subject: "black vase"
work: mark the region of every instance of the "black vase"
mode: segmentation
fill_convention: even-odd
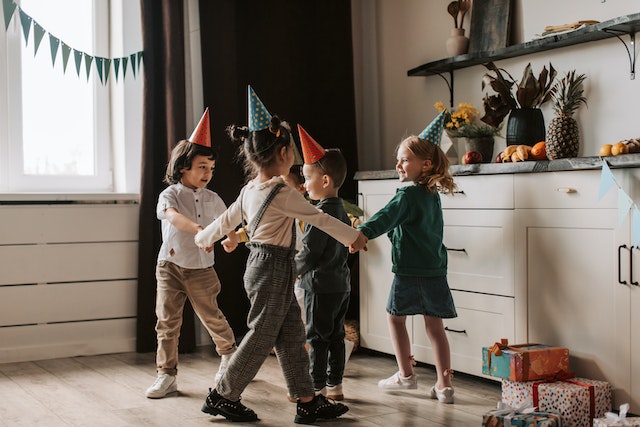
[[[510,112],[509,118],[507,124],[506,141],[507,145],[525,145],[532,146],[536,143],[545,140],[545,127],[544,118],[542,112],[539,108],[522,108],[520,109],[515,109]]]

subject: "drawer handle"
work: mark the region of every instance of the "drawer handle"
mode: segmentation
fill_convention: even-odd
[[[633,250],[636,249],[640,249],[638,246],[631,246],[629,250],[630,252],[629,262],[630,268],[629,267],[630,280],[630,284],[636,286],[640,286],[640,284],[638,281],[634,281],[633,278]]]
[[[465,248],[457,249],[459,248],[451,248],[447,247],[447,250],[450,251],[458,252],[462,252],[466,254],[467,252]]]
[[[578,192],[577,189],[570,187],[559,187],[561,188],[556,188],[556,190],[555,191],[568,194],[572,193],[576,193]]]
[[[621,275],[621,249],[627,249],[627,246],[625,244],[618,246],[618,280],[619,284],[627,285],[627,280],[623,281]]]
[[[465,334],[467,333],[466,330],[460,330],[452,329],[448,327],[445,326],[445,331],[453,332],[456,333]]]
[[[454,189],[453,194],[460,194],[464,195],[465,194],[464,190],[455,190]]]

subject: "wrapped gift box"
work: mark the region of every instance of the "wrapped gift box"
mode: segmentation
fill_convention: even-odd
[[[554,382],[542,381],[533,381],[521,382],[506,380],[502,380],[502,400],[507,404],[514,407],[525,405],[538,407],[539,411],[558,412],[562,419],[563,427],[592,427],[594,418],[604,417],[607,412],[611,410],[611,391],[610,384],[604,381],[600,381],[583,378],[573,378]]]
[[[640,427],[640,417],[628,417],[623,420],[619,420],[604,418],[600,418],[594,419],[593,427]]]
[[[629,409],[629,404],[625,403],[620,406],[620,410],[619,415],[611,412],[606,413],[604,418],[600,418],[594,419],[593,427],[640,427],[640,417],[628,417],[626,416]]]
[[[544,379],[559,372],[569,372],[569,352],[568,348],[555,347],[539,344],[507,345],[504,340],[501,345],[497,343],[492,347],[484,347],[482,355],[482,373],[488,375],[514,381],[527,381]]]
[[[518,427],[561,427],[560,415],[556,414],[540,412],[534,412],[525,414],[512,412],[505,414],[504,411],[498,410],[493,410],[483,414],[482,427],[505,427],[509,426]]]

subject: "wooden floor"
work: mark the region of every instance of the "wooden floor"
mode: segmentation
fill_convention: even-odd
[[[226,426],[292,426],[296,406],[286,399],[286,390],[275,355],[269,357],[257,376],[243,393],[243,403],[257,412],[260,419],[257,423],[230,423],[223,418],[204,414],[200,410],[220,360],[209,348],[203,348],[192,354],[181,355],[178,378],[179,394],[153,401],[144,397],[144,391],[155,379],[154,354],[129,353],[48,360],[31,362],[0,364],[0,426]],[[454,377],[455,404],[446,406],[428,398],[427,393],[434,381],[433,366],[421,365],[416,368],[419,378],[419,390],[385,392],[377,388],[377,381],[394,373],[397,368],[392,357],[362,350],[353,354],[347,365],[344,382],[345,402],[351,410],[337,420],[317,422],[322,426],[480,426],[483,412],[493,408],[500,397],[500,384],[460,374]]]

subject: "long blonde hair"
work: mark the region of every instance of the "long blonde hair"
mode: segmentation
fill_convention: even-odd
[[[440,147],[425,139],[420,138],[417,136],[413,135],[406,138],[398,145],[397,149],[403,146],[409,150],[417,157],[422,160],[430,160],[432,164],[431,171],[422,173],[414,182],[419,185],[424,185],[429,190],[433,192],[438,191],[445,193],[452,193],[457,188],[449,169],[450,164],[448,159]]]

